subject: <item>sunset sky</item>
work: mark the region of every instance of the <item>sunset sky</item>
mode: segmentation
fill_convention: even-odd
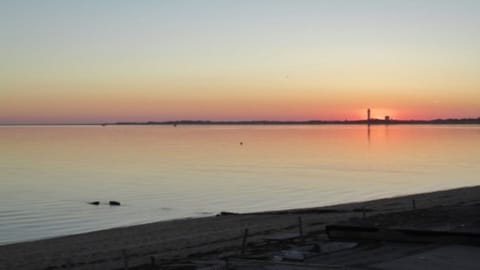
[[[210,120],[258,120],[363,119],[367,108],[372,108],[373,117],[389,116],[399,119],[426,119],[456,117],[480,117],[480,0],[383,1],[261,1],[124,1],[120,0],[36,1],[0,1],[0,123],[66,123],[197,119]]]

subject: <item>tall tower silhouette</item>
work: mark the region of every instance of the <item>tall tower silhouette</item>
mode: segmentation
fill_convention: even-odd
[[[371,112],[370,108],[368,108],[367,113],[367,120],[370,125],[371,117]]]

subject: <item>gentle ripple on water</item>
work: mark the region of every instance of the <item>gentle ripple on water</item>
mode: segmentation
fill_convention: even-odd
[[[366,126],[183,126],[175,128],[164,126],[110,126],[104,128],[95,126],[31,127],[0,127],[0,244],[36,239],[177,218],[212,215],[221,211],[246,212],[317,206],[480,184],[476,176],[480,174],[478,149],[480,149],[480,126],[372,126],[369,133]],[[113,207],[108,205],[108,200],[120,200],[123,206]],[[93,200],[99,200],[103,203],[98,206],[88,205]]]

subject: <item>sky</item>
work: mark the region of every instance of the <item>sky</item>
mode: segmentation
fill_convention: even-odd
[[[372,108],[372,117],[383,118],[386,114],[395,119],[420,119],[480,117],[480,1],[472,0],[391,1],[387,0],[291,1],[274,0],[202,1],[134,1],[112,0],[0,1],[0,123],[79,123],[129,121],[198,120],[343,120],[365,119],[367,108]]]

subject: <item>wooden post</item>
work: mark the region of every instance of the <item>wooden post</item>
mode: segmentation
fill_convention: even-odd
[[[300,215],[298,218],[298,222],[299,234],[303,241],[304,234],[303,229],[302,217]]]
[[[125,249],[122,250],[122,254],[124,265],[124,270],[128,270],[129,269],[128,264],[128,258],[127,253]]]
[[[248,228],[246,228],[244,232],[242,244],[242,248],[241,253],[243,255],[245,254],[247,241],[248,233]]]
[[[229,257],[226,257],[225,260],[225,269],[230,269]]]
[[[150,256],[150,262],[151,268],[152,270],[155,269],[156,264],[156,260],[155,256]]]

